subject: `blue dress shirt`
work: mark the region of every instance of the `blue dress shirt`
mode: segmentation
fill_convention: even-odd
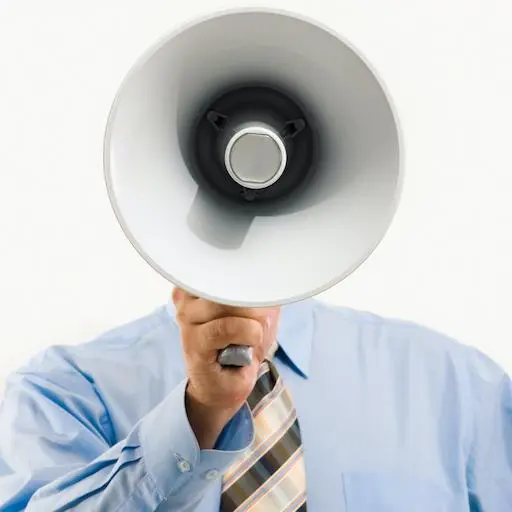
[[[311,300],[284,307],[278,334],[279,348],[275,362],[294,398],[303,438],[308,488],[308,510],[315,512],[512,512],[512,385],[506,374],[484,355],[421,326],[327,305]],[[184,403],[186,376],[179,335],[171,304],[143,318],[112,331],[82,346],[49,348],[9,378],[0,414],[0,510],[40,512],[72,511],[129,512],[133,511],[218,512],[221,474],[250,443],[253,426],[248,409],[244,407],[226,427],[214,450],[200,450],[187,420]]]

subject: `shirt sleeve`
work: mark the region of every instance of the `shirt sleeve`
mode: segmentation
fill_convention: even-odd
[[[93,385],[80,373],[66,372],[58,375],[16,374],[10,379],[0,411],[0,511],[26,511],[30,512],[107,510],[112,512],[153,511],[165,501],[169,510],[179,512],[192,510],[208,488],[249,445],[253,436],[252,416],[246,404],[225,428],[228,432],[213,450],[200,450],[187,418],[185,407],[185,381],[181,382],[165,399],[143,418],[122,441],[113,444],[114,432],[106,410]]]
[[[512,383],[510,377],[486,356],[475,350],[470,351],[470,384],[471,402],[473,406],[472,445],[467,476],[471,509],[477,511],[512,511]]]

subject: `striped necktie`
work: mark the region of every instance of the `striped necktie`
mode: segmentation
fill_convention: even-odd
[[[220,512],[306,512],[306,483],[301,436],[295,409],[290,396],[271,359],[278,347],[275,343],[268,358],[261,365],[256,384],[247,402],[252,412],[255,429],[255,434],[252,444],[243,455],[223,475]]]

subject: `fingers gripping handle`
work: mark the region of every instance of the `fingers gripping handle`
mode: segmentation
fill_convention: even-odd
[[[238,345],[230,345],[219,352],[218,360],[219,364],[224,367],[229,366],[241,367],[246,366],[251,364],[252,360],[253,351],[252,347],[248,346]]]

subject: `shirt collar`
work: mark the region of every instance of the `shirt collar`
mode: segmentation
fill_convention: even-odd
[[[277,357],[283,352],[295,371],[305,378],[309,378],[311,354],[313,340],[314,320],[313,316],[314,304],[314,300],[310,299],[282,306],[277,335],[277,341],[281,350],[278,350]],[[166,309],[171,317],[175,319],[175,309],[172,301],[168,301]]]
[[[313,316],[314,306],[314,301],[311,299],[303,301],[297,302],[283,306],[281,309],[281,315],[277,335],[277,340],[280,348],[285,354],[292,364],[295,370],[304,377],[308,379],[310,372],[310,364],[314,330],[314,320]],[[276,356],[279,357],[279,350]]]

